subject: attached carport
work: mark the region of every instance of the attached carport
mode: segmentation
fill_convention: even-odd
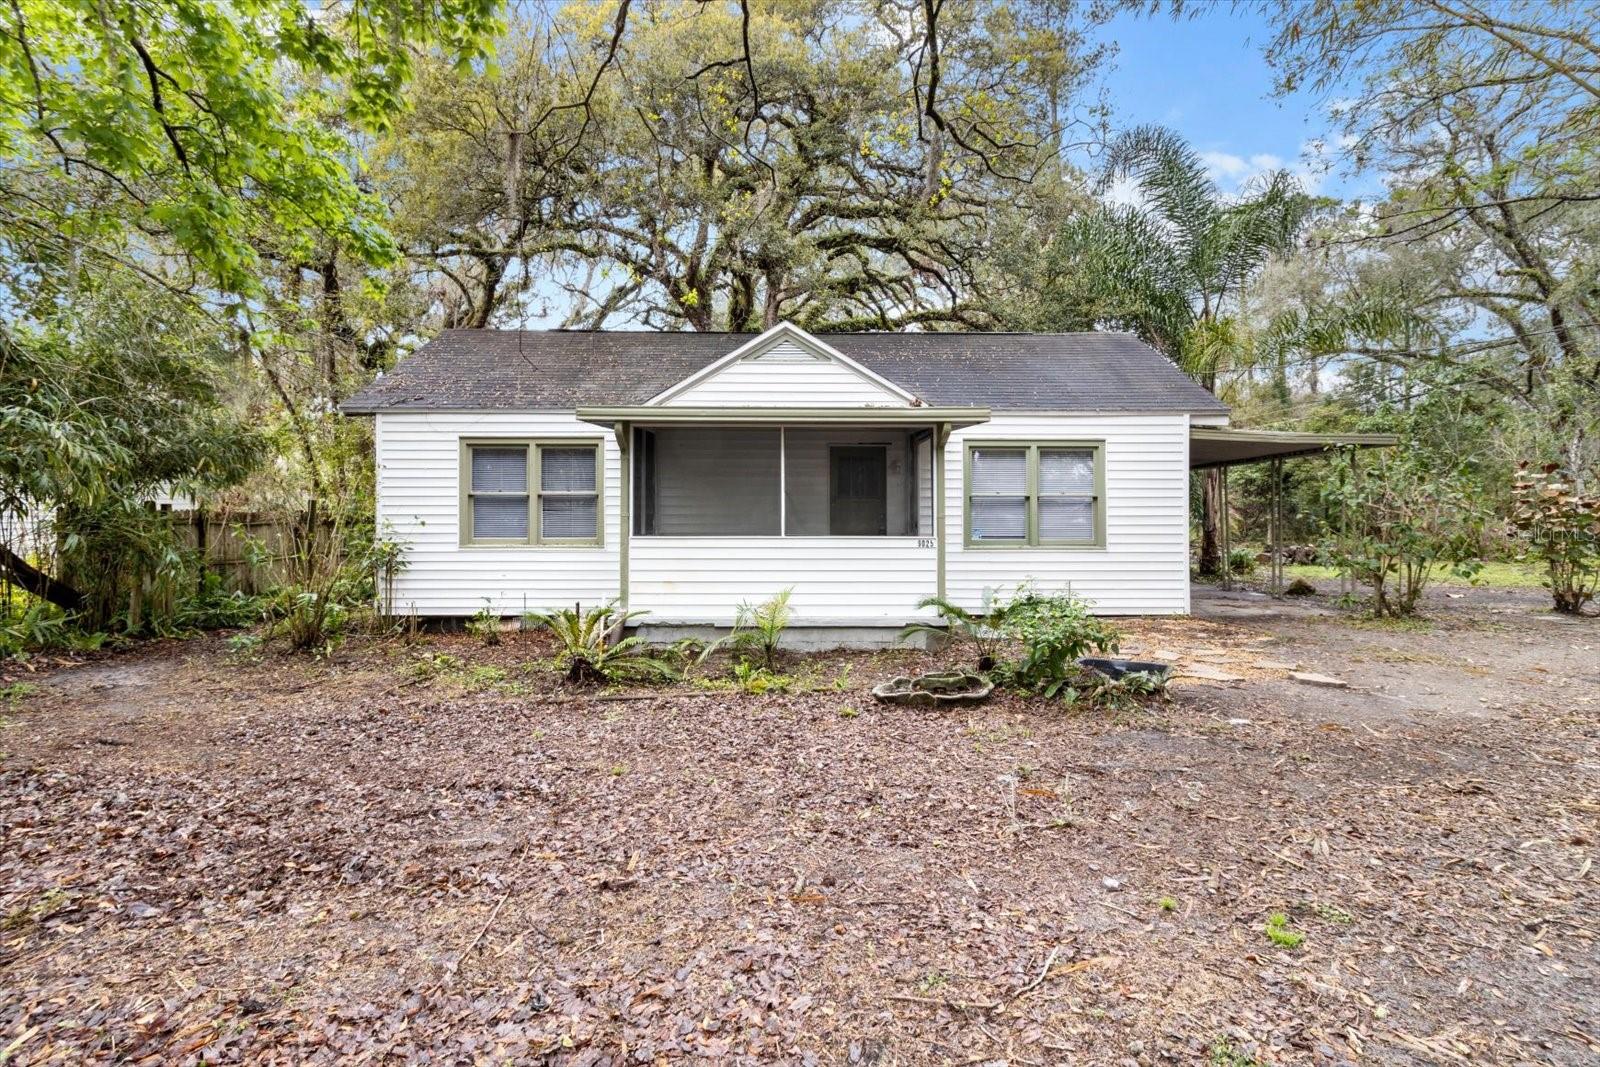
[[[1330,434],[1236,429],[1216,427],[1195,427],[1190,432],[1190,470],[1218,470],[1217,501],[1222,521],[1218,524],[1219,550],[1223,560],[1223,589],[1232,589],[1231,571],[1227,564],[1231,548],[1228,473],[1231,467],[1265,462],[1270,465],[1269,550],[1270,558],[1270,592],[1275,596],[1281,595],[1283,584],[1283,563],[1280,543],[1282,523],[1282,464],[1285,459],[1375,448],[1392,447],[1400,442],[1394,434]]]

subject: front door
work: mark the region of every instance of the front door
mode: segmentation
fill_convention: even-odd
[[[886,482],[887,450],[885,446],[832,446],[830,450],[830,534],[835,535],[875,536],[886,534]]]

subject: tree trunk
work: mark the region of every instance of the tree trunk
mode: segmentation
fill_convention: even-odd
[[[1201,576],[1218,576],[1223,572],[1220,550],[1220,474],[1218,469],[1207,469],[1202,476],[1201,511],[1201,545],[1198,570]]]
[[[6,546],[0,545],[0,567],[17,586],[70,612],[80,611],[84,607],[85,597],[75,589],[38,570]]]

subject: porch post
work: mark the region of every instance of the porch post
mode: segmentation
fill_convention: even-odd
[[[942,599],[946,596],[946,518],[945,485],[946,470],[945,447],[951,431],[948,423],[934,426],[932,434],[932,473],[933,511],[936,546],[936,595]]]
[[[623,613],[627,613],[629,602],[629,556],[631,529],[631,477],[632,473],[631,424],[616,422],[613,427],[620,453],[619,466],[619,486],[620,494],[619,517],[619,603]]]

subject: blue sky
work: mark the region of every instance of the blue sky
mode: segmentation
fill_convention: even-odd
[[[1331,133],[1322,101],[1304,92],[1281,99],[1273,95],[1273,74],[1261,51],[1271,37],[1271,28],[1259,12],[1221,4],[1195,18],[1118,16],[1099,30],[1099,36],[1119,46],[1114,68],[1103,79],[1118,127],[1146,124],[1166,125],[1183,135],[1208,160],[1213,176],[1227,192],[1260,171],[1287,166],[1316,192],[1353,195],[1363,184],[1303,158],[1306,147]]]

